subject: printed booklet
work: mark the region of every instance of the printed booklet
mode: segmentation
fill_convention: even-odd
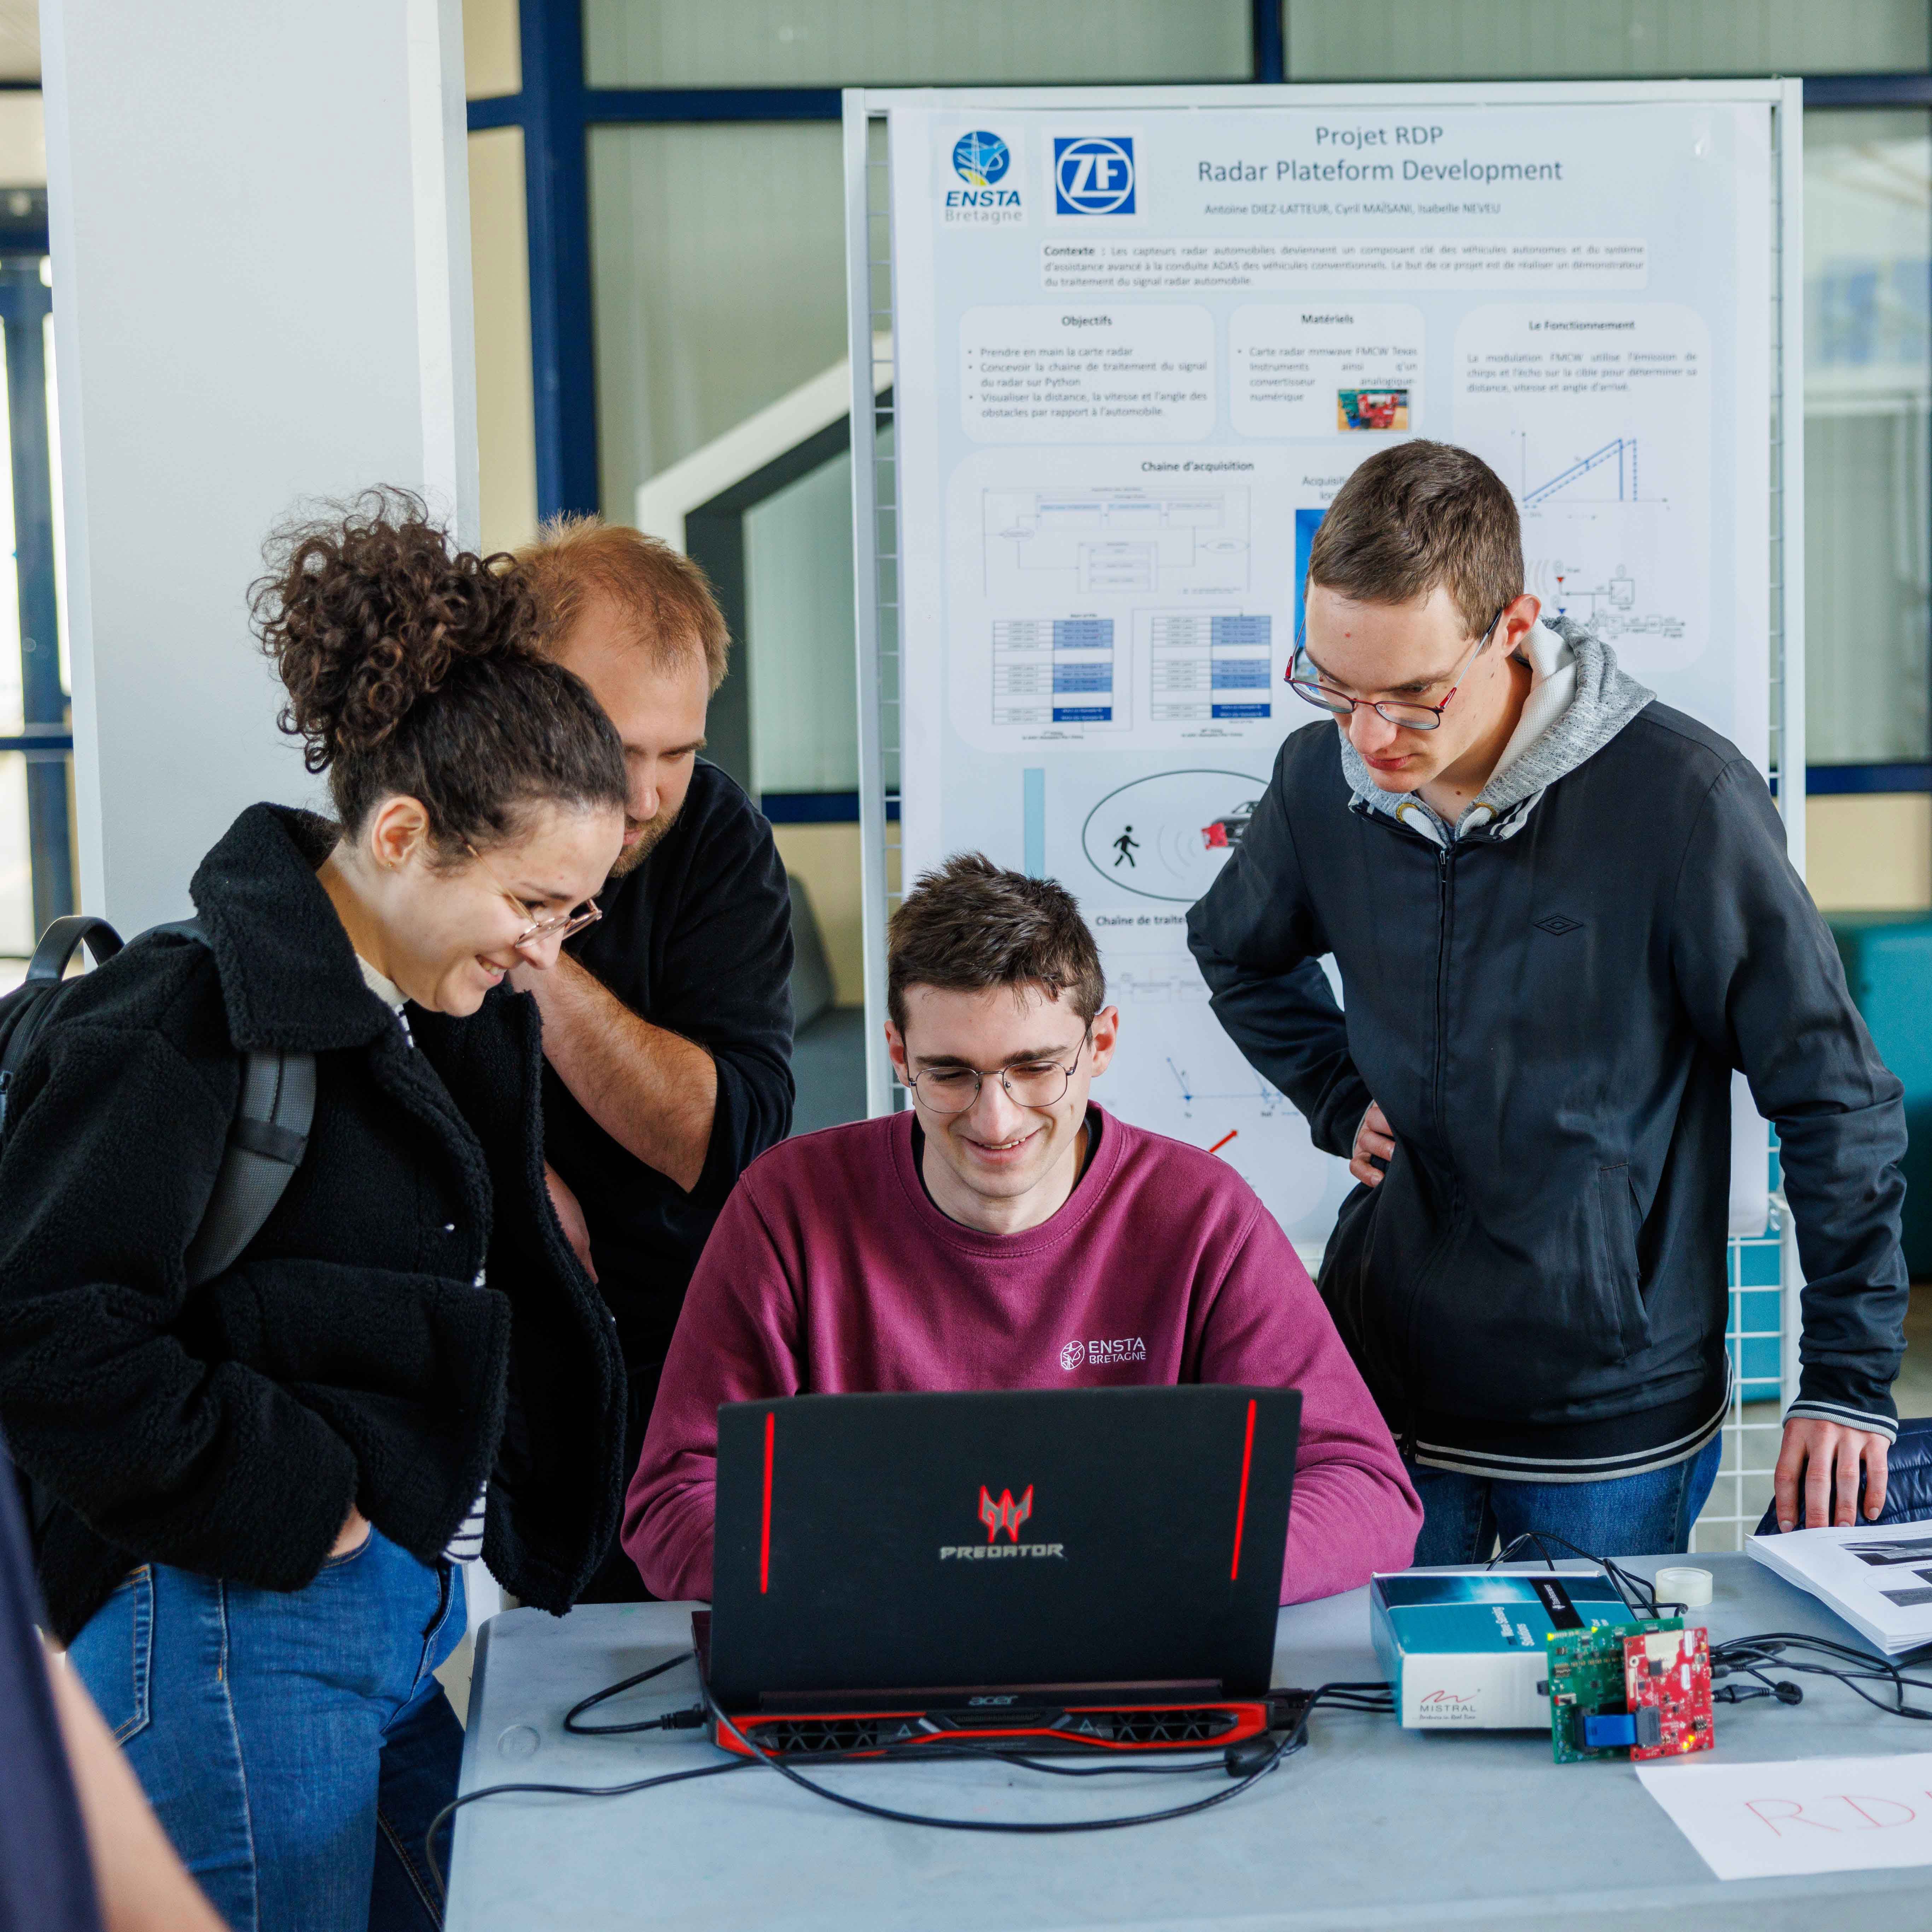
[[[1906,1522],[1804,1530],[1747,1538],[1749,1555],[1786,1580],[1815,1595],[1887,1655],[1897,1655],[1932,1643],[1932,1522]]]

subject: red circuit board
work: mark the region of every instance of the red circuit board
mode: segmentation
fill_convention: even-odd
[[[1714,1724],[1707,1632],[1695,1627],[1628,1636],[1624,1640],[1625,1684],[1628,1708],[1636,1723],[1636,1741],[1630,1754],[1635,1760],[1675,1757],[1713,1748]]]

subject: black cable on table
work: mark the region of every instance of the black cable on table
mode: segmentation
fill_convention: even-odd
[[[1307,1718],[1318,1706],[1392,1715],[1393,1694],[1385,1682],[1334,1682],[1308,1693],[1270,1692],[1270,1700],[1303,1699],[1294,1725],[1274,1733],[1274,1742],[1250,1770],[1239,1770],[1235,1745],[1180,1765],[1108,1762],[1078,1766],[1055,1764],[998,1746],[995,1740],[977,1745],[964,1736],[813,1756],[814,1764],[887,1760],[900,1762],[941,1758],[997,1762],[1055,1776],[1179,1775],[1222,1768],[1236,1775],[1236,1782],[1207,1796],[1160,1810],[1102,1819],[1051,1822],[950,1819],[872,1804],[818,1784],[747,1738],[715,1704],[700,1673],[700,1706],[623,1724],[589,1725],[579,1722],[584,1713],[695,1658],[685,1652],[592,1694],[571,1708],[562,1723],[566,1732],[580,1736],[627,1734],[650,1730],[697,1728],[707,1712],[747,1754],[718,1762],[602,1787],[523,1781],[491,1785],[461,1796],[438,1812],[425,1835],[425,1856],[440,1895],[446,1895],[446,1880],[435,1851],[435,1837],[460,1808],[485,1798],[518,1792],[607,1798],[764,1765],[814,1795],[863,1814],[936,1828],[1042,1835],[1117,1829],[1190,1816],[1236,1798],[1307,1743]],[[1251,1748],[1271,1735],[1264,1732],[1243,1742]]]
[[[573,1706],[563,1719],[562,1727],[569,1734],[583,1736],[614,1735],[665,1729],[695,1728],[702,1720],[703,1713],[700,1707],[694,1718],[685,1712],[671,1712],[629,1724],[586,1725],[577,1721],[581,1714],[615,1696],[662,1675],[681,1664],[695,1660],[695,1652],[685,1651],[660,1664],[592,1694]]]
[[[1710,1647],[1713,1678],[1738,1673],[1750,1676],[1784,1702],[1796,1703],[1802,1698],[1784,1694],[1798,1688],[1788,1684],[1783,1691],[1767,1672],[1772,1670],[1828,1678],[1841,1684],[1884,1714],[1914,1720],[1932,1720],[1932,1708],[1907,1702],[1907,1690],[1932,1691],[1932,1680],[1912,1676],[1898,1661],[1832,1640],[1790,1632],[1773,1632],[1729,1640]],[[1883,1685],[1886,1694],[1876,1694],[1868,1685]]]
[[[1486,1569],[1513,1559],[1526,1545],[1533,1545],[1552,1571],[1556,1566],[1547,1546],[1553,1544],[1575,1557],[1598,1564],[1611,1580],[1626,1606],[1638,1620],[1654,1620],[1670,1612],[1684,1613],[1689,1606],[1660,1600],[1651,1580],[1627,1569],[1610,1558],[1598,1556],[1550,1533],[1532,1531],[1517,1536],[1489,1560]]]
[[[615,1786],[592,1786],[546,1783],[509,1783],[490,1786],[462,1795],[444,1807],[433,1820],[424,1838],[424,1854],[440,1898],[446,1902],[447,1884],[434,1848],[436,1834],[464,1807],[494,1796],[521,1792],[590,1797],[611,1797],[748,1768],[746,1760],[730,1760],[657,1775]]]

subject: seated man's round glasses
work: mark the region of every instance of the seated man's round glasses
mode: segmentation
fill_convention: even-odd
[[[1054,1060],[1022,1062],[985,1072],[969,1067],[945,1066],[928,1069],[905,1081],[920,1102],[936,1113],[955,1114],[966,1112],[976,1102],[985,1078],[996,1078],[1016,1105],[1033,1109],[1049,1108],[1064,1097],[1081,1054],[1090,1039],[1090,1025],[1070,1063],[1064,1065]]]
[[[1440,704],[1433,706],[1413,701],[1353,699],[1324,684],[1306,655],[1305,628],[1298,639],[1287,680],[1298,698],[1337,717],[1348,717],[1359,705],[1367,704],[1385,722],[1412,730],[1432,730],[1439,728],[1443,714],[1456,694],[1460,680],[1484,647],[1508,608],[1500,607],[1462,662],[1451,675],[1451,686]]]
[[[465,841],[464,848],[502,897],[514,907],[526,926],[511,944],[518,949],[556,934],[565,939],[601,920],[603,916],[593,897],[574,910],[548,915],[537,915],[525,902],[504,886],[472,845]]]

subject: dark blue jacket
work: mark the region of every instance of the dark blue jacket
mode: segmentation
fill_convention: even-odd
[[[1616,1476],[1656,1464],[1706,1436],[1724,1397],[1731,1070],[1744,1070],[1760,1110],[1775,1124],[1805,1279],[1801,1397],[1793,1409],[1891,1433],[1908,1282],[1898,1240],[1905,1135],[1900,1083],[1884,1067],[1850,998],[1833,941],[1785,854],[1781,820],[1757,770],[1718,734],[1655,702],[1522,812],[1442,845],[1353,797],[1328,722],[1290,735],[1243,843],[1190,918],[1190,941],[1228,1034],[1307,1116],[1316,1145],[1346,1156],[1371,1096],[1388,1114],[1397,1146],[1383,1183],[1345,1202],[1320,1271],[1322,1294],[1399,1439],[1426,1462],[1503,1476]],[[1346,1016],[1316,963],[1332,952],[1341,970]]]

